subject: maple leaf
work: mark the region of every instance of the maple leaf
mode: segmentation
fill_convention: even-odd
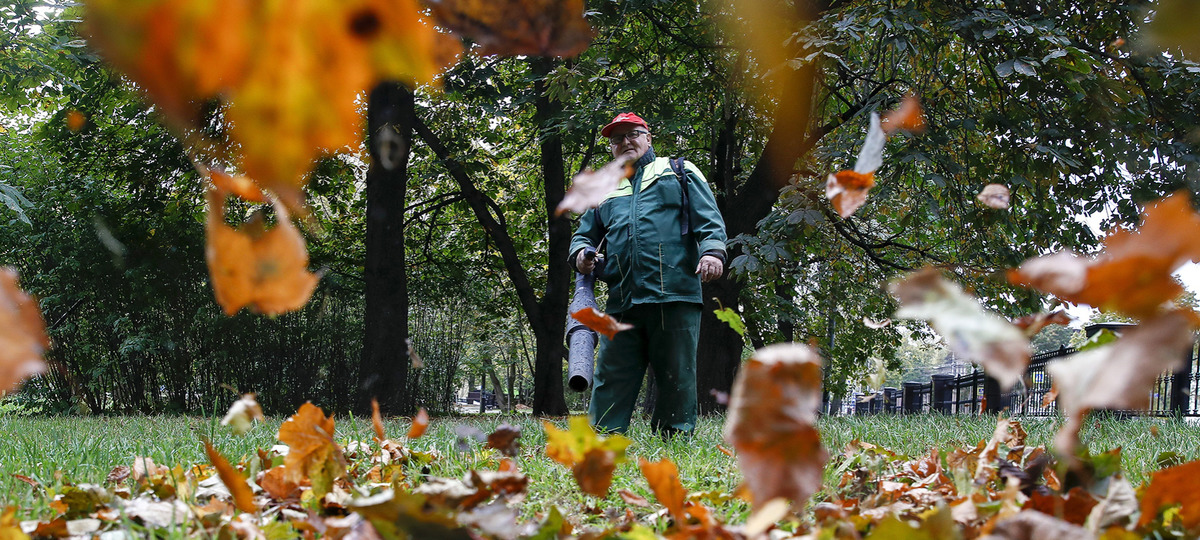
[[[410,429],[407,434],[407,439],[415,439],[424,435],[428,427],[430,418],[426,410],[422,406],[414,417],[411,424]]]
[[[567,212],[582,213],[590,208],[596,207],[605,199],[606,195],[617,188],[621,180],[627,178],[634,173],[628,157],[619,157],[598,170],[593,171],[589,169],[573,177],[572,184],[555,210],[555,217]]]
[[[254,501],[253,493],[244,476],[231,465],[212,445],[208,440],[203,441],[206,454],[216,470],[221,482],[229,491],[237,508],[244,512],[256,512],[258,508]]]
[[[332,417],[326,417],[321,409],[307,401],[297,412],[280,426],[277,438],[289,447],[284,463],[284,470],[282,480],[286,483],[300,484],[306,478],[311,480],[314,493],[320,495],[328,492],[334,479],[344,472],[344,460],[341,450],[333,439],[334,429],[334,421]]]
[[[256,312],[272,315],[298,309],[305,304],[318,283],[318,276],[307,271],[308,256],[302,236],[289,219],[286,209],[277,201],[274,205],[278,224],[272,229],[264,232],[260,221],[253,221],[236,230],[224,223],[224,197],[214,189],[208,193],[209,205],[206,227],[206,257],[210,276],[216,299],[227,315],[232,315],[246,305]]]
[[[1030,357],[1029,341],[1022,332],[1006,320],[985,310],[974,298],[966,294],[958,285],[943,278],[940,272],[928,267],[889,285],[890,292],[900,301],[901,306],[894,316],[898,318],[927,320],[946,340],[956,357],[978,363],[1007,390],[1023,377]]]
[[[584,415],[570,418],[568,430],[560,430],[549,422],[543,422],[547,440],[546,455],[555,461],[572,469],[578,485],[587,493],[602,497],[606,495],[615,467],[626,460],[625,450],[631,441],[620,435],[601,436],[596,433]]]
[[[1196,325],[1194,315],[1179,311],[1171,311],[1144,322],[1126,333],[1114,343],[1077,353],[1048,364],[1046,370],[1052,377],[1058,392],[1057,400],[1067,420],[1056,435],[1054,445],[1057,451],[1073,456],[1084,417],[1089,410],[1106,408],[1125,409],[1144,409],[1148,404],[1149,394],[1159,375],[1180,365],[1193,344],[1192,332]]]
[[[485,447],[499,450],[503,455],[511,457],[516,456],[520,448],[520,443],[518,440],[521,434],[521,427],[503,423],[487,436],[487,442]]]
[[[586,49],[592,37],[592,32],[584,16],[584,4],[582,0],[427,0],[426,4],[438,25],[468,37],[481,46],[480,55],[488,54],[568,57],[577,55]]]
[[[586,307],[571,314],[571,317],[579,321],[589,328],[603,335],[612,340],[617,332],[631,329],[635,326],[631,324],[621,322],[609,315],[600,311],[593,307]]]
[[[238,435],[244,434],[250,430],[254,421],[264,419],[264,415],[254,393],[246,393],[238,400],[233,403],[227,413],[220,422],[221,425],[228,425],[232,427],[234,433]]]
[[[684,512],[684,504],[687,493],[680,481],[677,467],[672,461],[666,458],[656,462],[651,462],[643,458],[639,462],[639,467],[647,480],[655,496],[667,509],[674,518],[677,526],[683,526],[687,521]]]
[[[1010,204],[1010,190],[1005,185],[992,183],[985,186],[976,197],[981,203],[988,207],[995,209],[1008,209]]]
[[[19,288],[17,272],[10,267],[0,267],[0,396],[16,388],[25,379],[41,372],[45,369],[43,354],[50,344],[40,310],[35,299]]]
[[[735,447],[739,464],[756,509],[777,496],[791,499],[794,508],[801,508],[808,497],[820,487],[823,467],[828,455],[821,445],[816,425],[816,415],[821,403],[821,356],[810,347],[798,344],[777,344],[760,349],[740,368],[735,380],[723,433],[725,439]]]
[[[1105,311],[1115,311],[1137,318],[1151,318],[1164,303],[1179,296],[1184,290],[1171,274],[1189,261],[1200,259],[1200,217],[1191,209],[1188,193],[1181,191],[1148,205],[1142,213],[1142,224],[1136,230],[1120,229],[1113,231],[1105,238],[1102,251],[1094,260],[1087,260],[1065,251],[1032,259],[1008,273],[1011,283],[1033,287],[1073,303],[1090,305]]]

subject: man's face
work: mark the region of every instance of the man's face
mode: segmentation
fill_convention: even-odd
[[[637,160],[645,154],[651,143],[651,135],[644,127],[635,125],[619,125],[614,127],[610,133],[610,148],[614,158],[627,157],[632,160]]]

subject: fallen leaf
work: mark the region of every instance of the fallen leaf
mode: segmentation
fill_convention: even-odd
[[[204,445],[206,454],[216,470],[221,482],[230,493],[237,508],[243,512],[256,512],[258,508],[254,501],[253,493],[244,476],[238,471],[213,447],[209,441],[205,440]]]
[[[0,396],[17,388],[19,384],[27,378],[42,372],[45,368],[43,354],[50,344],[45,332],[45,325],[36,300],[19,288],[17,272],[10,267],[0,267]]]
[[[1078,434],[1087,411],[1094,409],[1143,409],[1148,405],[1150,392],[1160,374],[1174,369],[1184,361],[1185,353],[1191,350],[1195,325],[1194,319],[1184,312],[1172,311],[1146,321],[1128,331],[1114,343],[1077,353],[1048,364],[1046,370],[1051,376],[1058,391],[1057,400],[1067,420],[1056,435],[1054,445],[1057,450],[1067,455],[1073,455],[1078,442]]]
[[[869,191],[875,184],[873,171],[861,174],[850,170],[844,170],[828,176],[826,184],[826,196],[830,201],[838,215],[846,219],[865,203]]]
[[[429,416],[426,410],[422,406],[412,420],[411,426],[407,434],[407,439],[415,439],[423,436],[427,429],[429,424]]]
[[[480,55],[498,54],[510,56],[518,55],[568,57],[574,56],[586,49],[592,37],[592,31],[584,16],[584,4],[582,0],[510,0],[500,1],[478,0],[428,0],[426,4],[437,24],[469,38],[481,46]]]
[[[990,208],[997,209],[1008,209],[1010,205],[1010,192],[1006,185],[992,183],[985,186],[976,197],[981,203]]]
[[[264,419],[263,411],[257,401],[255,393],[248,393],[243,395],[240,399],[234,402],[220,423],[222,425],[228,425],[232,427],[234,433],[238,435],[244,434],[250,430],[254,421]]]
[[[647,499],[634,493],[627,489],[622,489],[618,491],[619,497],[626,503],[634,506],[643,507],[649,507],[650,505]]]
[[[894,316],[898,318],[927,320],[946,340],[950,348],[957,358],[978,363],[1007,390],[1022,378],[1030,358],[1029,341],[1022,332],[1006,320],[985,310],[974,298],[966,294],[958,285],[943,278],[940,272],[932,268],[926,268],[889,284],[889,290],[900,302],[901,306]]]
[[[308,256],[302,236],[291,222],[282,204],[274,204],[278,224],[272,229],[266,232],[259,218],[236,230],[224,223],[224,200],[216,191],[209,191],[209,207],[206,228],[206,255],[210,277],[217,300],[227,315],[231,316],[246,305],[256,312],[270,315],[279,314],[300,308],[305,304],[315,288],[319,278],[307,270]]]
[[[900,130],[916,133],[922,133],[926,127],[922,108],[920,104],[920,99],[914,95],[910,94],[904,96],[899,106],[894,110],[884,114],[881,120],[881,127],[886,134],[890,135]]]
[[[582,459],[572,467],[572,472],[577,484],[583,492],[601,498],[606,497],[616,468],[616,456],[614,452],[601,448],[593,448],[586,451]]]
[[[684,504],[687,493],[680,481],[677,467],[672,461],[666,458],[656,462],[651,462],[643,458],[639,462],[639,467],[647,480],[653,493],[660,503],[664,505],[675,520],[677,526],[681,526],[687,522],[684,512]]]
[[[380,443],[387,439],[385,433],[379,406],[377,400],[373,397],[371,401],[372,409],[372,425],[373,425],[375,441]]]
[[[496,449],[506,456],[513,457],[519,453],[520,445],[519,439],[521,434],[521,427],[503,423],[487,436],[487,443],[485,447]]]
[[[407,353],[410,359],[411,367],[415,369],[421,369],[425,366],[423,360],[414,346],[411,338],[406,338],[405,343],[406,343]]]
[[[886,144],[887,135],[881,127],[881,119],[877,113],[872,111],[867,133],[852,172],[862,175],[872,175],[883,163],[882,155]]]
[[[1149,482],[1145,487],[1141,501],[1141,516],[1138,522],[1139,527],[1147,525],[1156,519],[1164,506],[1179,504],[1179,519],[1187,530],[1194,530],[1200,527],[1200,490],[1195,489],[1194,480],[1200,472],[1200,460],[1165,469],[1152,473]]]
[[[560,430],[549,422],[543,422],[547,440],[546,455],[555,461],[571,469],[581,490],[600,497],[604,497],[611,482],[611,475],[616,466],[625,461],[625,451],[631,440],[619,435],[599,436],[583,415],[570,418],[568,430]]]
[[[617,332],[632,329],[634,325],[621,322],[609,315],[600,311],[593,307],[587,307],[572,313],[571,317],[579,321],[589,328],[604,335],[609,339],[612,340]]]
[[[1065,310],[1059,309],[1052,312],[1044,312],[1021,317],[1013,321],[1014,326],[1022,330],[1025,335],[1031,338],[1037,334],[1045,327],[1056,324],[1065,326],[1070,324],[1074,319]]]
[[[272,498],[278,501],[286,500],[294,497],[299,494],[299,486],[297,482],[290,479],[295,475],[290,474],[285,465],[279,465],[268,470],[259,478],[258,483]]]
[[[599,205],[609,193],[617,189],[621,182],[633,174],[633,169],[628,158],[619,158],[609,163],[600,169],[594,171],[588,170],[573,177],[571,186],[560,202],[555,212],[556,217],[569,210],[577,214]]]
[[[229,193],[247,201],[261,203],[267,202],[266,196],[253,180],[243,175],[232,175],[216,170],[210,170],[202,167],[201,172],[205,175],[219,194]]]
[[[718,450],[719,451],[723,454],[729,457],[735,457],[733,452],[730,450],[718,444],[716,446]]]
[[[322,495],[331,489],[333,480],[341,475],[345,468],[342,452],[334,440],[334,421],[332,417],[326,417],[321,409],[307,401],[297,412],[279,427],[278,439],[290,448],[284,460],[283,482],[288,483],[299,484],[306,478],[311,481],[314,493]]]
[[[1082,527],[1067,522],[1037,511],[1030,510],[1021,512],[998,522],[990,535],[983,538],[990,540],[1036,540],[1043,539],[1066,540],[1093,540],[1094,536]]]
[[[820,488],[823,468],[828,453],[821,446],[815,418],[821,405],[821,357],[813,348],[798,344],[777,344],[760,349],[740,368],[735,379],[723,435],[736,449],[739,466],[752,496],[754,508],[758,509],[773,498],[782,497],[790,499],[794,508],[802,508],[810,495]]]

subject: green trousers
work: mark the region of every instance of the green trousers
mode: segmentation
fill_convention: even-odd
[[[659,433],[690,432],[695,428],[697,409],[696,380],[696,356],[700,322],[701,305],[692,303],[672,302],[657,304],[637,304],[625,311],[611,315],[622,322],[632,324],[634,328],[617,333],[612,341],[600,335],[600,346],[593,379],[593,389],[589,411],[591,423],[599,430],[621,433],[627,432],[647,366],[653,370],[658,393],[650,426]]]

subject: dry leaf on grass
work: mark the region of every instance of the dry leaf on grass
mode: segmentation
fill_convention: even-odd
[[[376,442],[381,442],[387,439],[385,433],[380,410],[379,405],[376,398],[373,397],[371,401],[372,409],[372,424],[374,432],[374,438]]]
[[[684,504],[687,493],[680,481],[677,467],[672,461],[666,458],[656,462],[651,462],[643,458],[639,462],[639,467],[659,502],[664,505],[680,526],[686,523],[686,517],[684,513]]]
[[[204,445],[206,454],[216,470],[221,482],[230,493],[237,508],[243,512],[254,512],[258,510],[254,500],[253,492],[247,483],[245,477],[230,464],[212,445],[209,441],[205,440]]]
[[[0,396],[15,389],[26,378],[42,372],[45,368],[43,354],[49,346],[49,339],[46,335],[44,322],[36,300],[19,288],[17,273],[14,269],[0,266]]]
[[[1084,416],[1091,409],[1143,409],[1148,405],[1149,394],[1157,379],[1163,372],[1173,370],[1182,363],[1193,342],[1192,332],[1196,326],[1194,317],[1185,312],[1173,311],[1144,322],[1137,327],[1128,331],[1115,343],[1077,353],[1049,364],[1046,369],[1054,381],[1058,403],[1067,419],[1055,438],[1054,448],[1065,455],[1073,455]]]
[[[582,213],[588,209],[598,206],[606,197],[609,193],[617,189],[623,179],[627,178],[633,174],[633,169],[628,158],[619,158],[594,171],[588,170],[573,177],[571,186],[560,202],[555,212],[556,217],[567,211]]]
[[[578,484],[585,492],[602,497],[606,495],[614,467],[625,461],[625,451],[631,440],[619,435],[599,436],[591,426],[586,417],[577,416],[570,419],[568,431],[559,429],[549,422],[543,422],[547,440],[546,455],[555,461],[572,469]]]
[[[1193,531],[1200,527],[1200,492],[1194,483],[1200,474],[1200,461],[1192,461],[1187,463],[1154,472],[1145,488],[1140,507],[1142,512],[1137,525],[1143,526],[1155,520],[1164,506],[1176,504],[1180,505],[1178,517],[1186,529]]]
[[[1021,331],[1007,321],[984,309],[976,299],[966,294],[958,285],[943,278],[940,272],[932,268],[925,268],[889,285],[889,290],[900,302],[901,306],[894,316],[898,318],[927,320],[933,328],[943,336],[956,357],[978,363],[1007,390],[1023,377],[1030,356],[1029,341]]]
[[[820,488],[823,468],[828,455],[821,445],[816,425],[816,416],[821,404],[821,357],[813,348],[797,344],[778,344],[759,349],[739,370],[735,380],[723,433],[725,439],[736,448],[738,462],[756,509],[777,496],[789,499],[795,508],[802,508],[810,495]]]
[[[230,426],[235,434],[240,435],[244,434],[250,430],[255,420],[264,420],[264,415],[254,393],[246,393],[238,400],[233,403],[227,413],[220,422],[221,425],[226,425]]]
[[[510,457],[514,457],[519,453],[520,445],[519,439],[521,434],[521,427],[503,423],[487,436],[486,448],[492,448],[498,450],[504,455]]]
[[[612,340],[618,332],[634,328],[632,324],[624,323],[619,321],[610,315],[602,312],[593,307],[587,307],[571,314],[571,317],[579,321],[589,328],[603,335]]]
[[[415,439],[424,435],[428,427],[430,419],[426,410],[423,407],[418,410],[417,414],[413,417],[410,429],[407,434],[407,439]]]
[[[299,484],[307,478],[311,480],[314,493],[321,494],[327,493],[332,485],[333,479],[341,475],[345,469],[345,462],[341,450],[333,438],[335,425],[332,417],[326,417],[320,408],[306,402],[296,413],[281,425],[277,438],[290,448],[284,460],[284,475],[282,479],[285,483]]]

